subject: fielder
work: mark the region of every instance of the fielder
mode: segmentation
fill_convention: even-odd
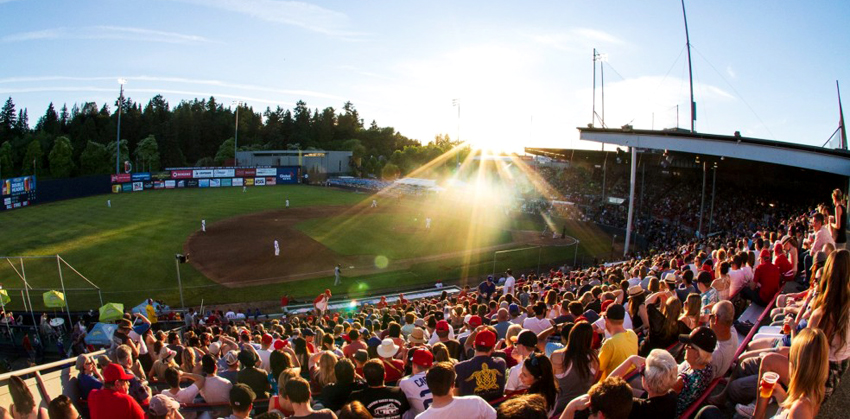
[[[375,199],[372,200],[371,208],[377,208],[377,200]]]
[[[111,208],[111,200],[107,200],[107,204],[108,208]]]
[[[335,279],[334,286],[342,284],[341,283],[341,269],[339,264],[335,267],[334,271]]]
[[[290,202],[288,198],[285,201],[285,208],[289,208],[290,204]]]
[[[206,224],[205,220],[202,220],[201,222],[202,232],[206,232]]]
[[[274,240],[274,248],[275,256],[279,256],[280,252],[280,250],[278,240]]]
[[[426,229],[430,229],[431,225],[431,218],[429,217],[425,219],[425,227]]]
[[[245,193],[247,192],[247,187],[243,185],[242,192]]]

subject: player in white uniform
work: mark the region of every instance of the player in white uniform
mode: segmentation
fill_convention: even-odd
[[[274,246],[275,256],[279,256],[280,252],[280,250],[278,240],[274,240]]]
[[[371,208],[377,208],[377,200],[375,199],[372,200]]]
[[[111,200],[108,200],[107,203],[108,208],[111,208]]]
[[[334,286],[342,284],[341,283],[341,278],[340,280],[341,274],[341,268],[339,264],[337,264],[334,270],[335,280]]]
[[[290,202],[288,198],[285,201],[285,208],[289,208],[290,204]]]
[[[244,194],[247,190],[247,187],[243,185],[242,191]]]
[[[425,219],[425,227],[426,229],[430,229],[431,225],[431,218],[429,217]]]
[[[420,348],[414,350],[412,362],[412,375],[405,377],[399,381],[399,387],[405,394],[410,405],[410,409],[404,414],[403,419],[412,419],[419,414],[426,410],[430,405],[432,401],[432,396],[426,380],[426,375],[433,363],[433,355],[426,349]]]
[[[202,220],[201,224],[202,228],[202,232],[206,232],[206,224],[205,220]]]

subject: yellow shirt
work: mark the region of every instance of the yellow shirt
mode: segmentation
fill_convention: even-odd
[[[631,330],[626,330],[625,332],[619,333],[604,341],[599,354],[600,368],[602,374],[601,379],[605,379],[608,375],[630,356],[638,354],[638,339],[636,334]]]
[[[146,314],[148,319],[152,324],[157,323],[157,319],[154,307],[150,304],[145,307],[146,311]]]

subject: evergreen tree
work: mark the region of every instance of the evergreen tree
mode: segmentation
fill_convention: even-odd
[[[86,175],[101,174],[108,174],[113,170],[111,165],[114,165],[114,156],[112,161],[110,161],[110,154],[106,147],[101,144],[92,141],[88,141],[87,145],[80,157],[80,169],[81,173]]]
[[[14,103],[11,97],[9,97],[0,111],[0,141],[5,140],[11,140],[13,136],[13,131],[16,125],[17,119]]]
[[[219,148],[215,156],[214,161],[215,165],[220,166],[224,165],[226,160],[234,160],[234,138],[232,137],[223,142]]]
[[[128,141],[123,138],[120,142],[120,152],[119,165],[118,170],[123,171],[124,162],[130,160],[130,155],[128,145]],[[115,164],[116,152],[116,142],[109,142],[106,147],[107,150],[110,157],[110,164],[113,165]]]
[[[43,153],[40,142],[37,140],[32,140],[27,147],[22,164],[22,175],[30,175],[37,174],[39,169],[43,169]]]
[[[36,131],[40,131],[52,136],[57,135],[61,133],[61,128],[58,115],[54,107],[52,101],[46,110],[45,115],[40,118],[35,127]]]
[[[153,135],[149,135],[139,143],[135,151],[136,159],[140,164],[140,169],[144,171],[158,171],[160,168],[160,158],[158,146],[156,139]]]
[[[11,143],[8,140],[0,145],[0,179],[14,176],[15,170],[14,171],[13,155],[13,151]]]
[[[50,165],[50,172],[53,177],[60,178],[70,177],[71,173],[74,169],[73,156],[73,149],[70,140],[64,136],[60,136],[55,141],[52,149],[48,156],[48,160]]]

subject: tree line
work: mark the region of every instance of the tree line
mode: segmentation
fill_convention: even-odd
[[[116,151],[119,100],[111,107],[91,102],[56,108],[52,102],[31,128],[27,108],[17,110],[10,96],[0,111],[0,178],[36,174],[40,177],[63,178],[67,177],[114,173],[117,152],[121,162],[130,161],[136,171],[154,171],[169,167],[201,167],[220,166],[233,159],[237,108],[226,108],[214,98],[185,100],[173,107],[160,95],[156,95],[145,106],[128,98],[121,103],[120,130],[121,139]],[[393,177],[405,175],[455,146],[447,135],[438,135],[427,145],[402,135],[392,127],[381,127],[373,120],[367,128],[352,102],[346,102],[339,111],[330,106],[321,110],[308,108],[304,101],[298,101],[293,109],[267,107],[261,114],[245,104],[238,107],[238,150],[345,150],[353,152],[352,167],[356,176]],[[447,170],[454,165],[447,162],[439,168]]]

